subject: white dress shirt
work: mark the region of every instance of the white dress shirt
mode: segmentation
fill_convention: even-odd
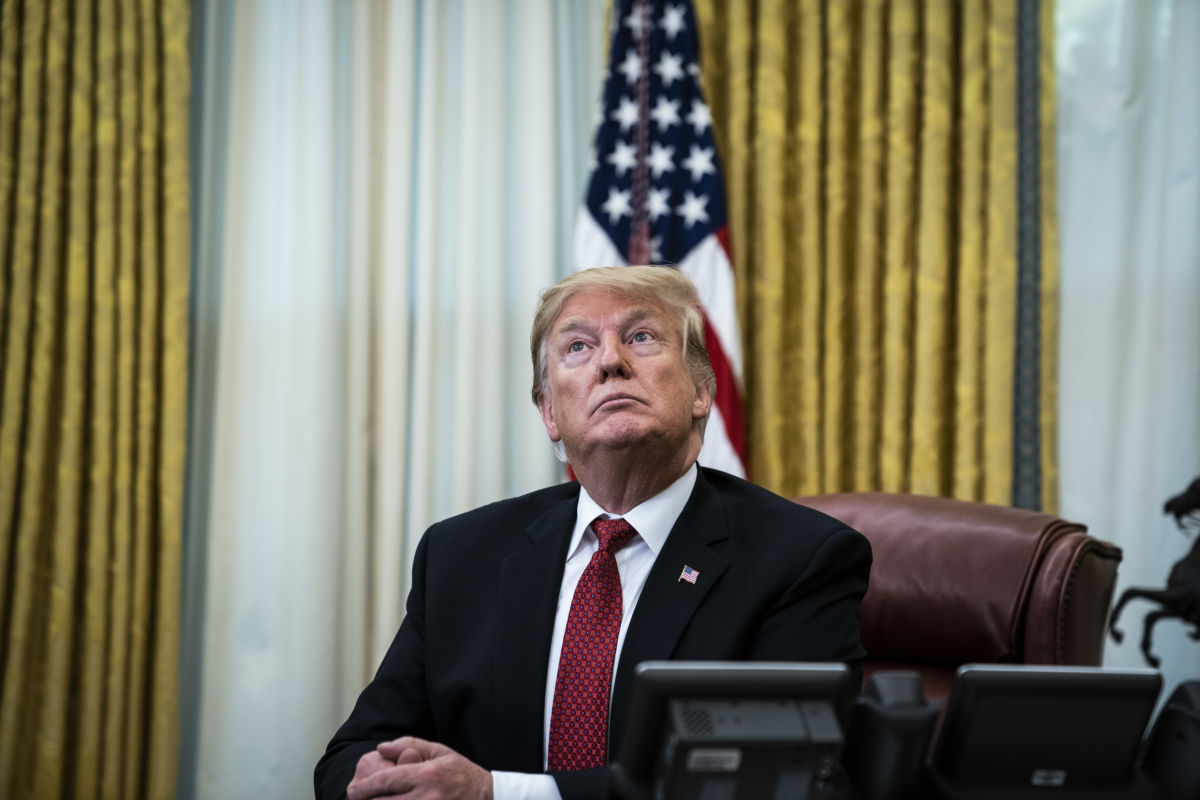
[[[661,492],[622,515],[638,533],[625,547],[614,553],[622,586],[622,618],[614,658],[613,679],[630,620],[648,575],[671,530],[691,495],[697,476],[697,468],[694,463],[681,477]],[[553,629],[544,703],[543,768],[547,765],[549,733],[555,685],[567,621],[577,582],[599,546],[590,525],[598,517],[617,517],[602,509],[581,486],[573,532],[569,543]],[[492,771],[494,800],[561,800],[556,784],[550,775]]]

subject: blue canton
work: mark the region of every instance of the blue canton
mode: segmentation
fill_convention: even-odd
[[[651,262],[678,264],[693,247],[726,225],[726,207],[710,113],[699,85],[699,52],[694,13],[689,2],[621,0],[616,8],[609,67],[605,79],[602,116],[598,121],[586,206],[628,263],[633,218],[641,210],[649,224]],[[647,113],[646,167],[649,179],[642,209],[635,208],[634,172],[638,164],[637,133],[642,111]],[[648,104],[639,108],[637,78],[648,69]],[[638,33],[644,29],[649,34],[649,57],[643,65],[639,56]],[[633,9],[642,4],[650,10],[641,20]]]

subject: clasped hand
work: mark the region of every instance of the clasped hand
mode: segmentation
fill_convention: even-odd
[[[365,800],[372,798],[414,800],[493,800],[491,773],[444,745],[407,736],[379,744],[375,750],[365,754],[359,759],[354,777],[346,791],[347,800]]]

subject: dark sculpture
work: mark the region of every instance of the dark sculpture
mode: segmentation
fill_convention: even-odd
[[[1119,644],[1125,636],[1115,625],[1122,609],[1129,600],[1136,598],[1146,599],[1159,604],[1161,608],[1146,614],[1141,649],[1148,664],[1158,668],[1161,660],[1150,651],[1153,626],[1161,619],[1178,617],[1194,627],[1187,635],[1194,640],[1200,640],[1200,535],[1197,536],[1189,552],[1171,568],[1165,589],[1128,588],[1123,592],[1113,611],[1109,627],[1110,634]],[[1200,533],[1200,478],[1196,478],[1184,492],[1168,500],[1164,505],[1164,513],[1173,515],[1179,528]]]

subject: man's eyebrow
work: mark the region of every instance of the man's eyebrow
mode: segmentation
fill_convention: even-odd
[[[660,315],[653,308],[646,306],[637,306],[630,309],[626,314],[622,320],[622,328],[641,323],[650,318],[656,318]]]
[[[594,325],[588,319],[581,317],[571,317],[563,320],[555,327],[555,334],[564,334],[577,332],[591,329]]]
[[[646,306],[635,306],[624,311],[619,322],[619,327],[626,328],[660,316],[654,307]],[[574,316],[563,319],[555,327],[555,333],[560,335],[585,331],[589,331],[595,327],[595,322],[586,317]]]

